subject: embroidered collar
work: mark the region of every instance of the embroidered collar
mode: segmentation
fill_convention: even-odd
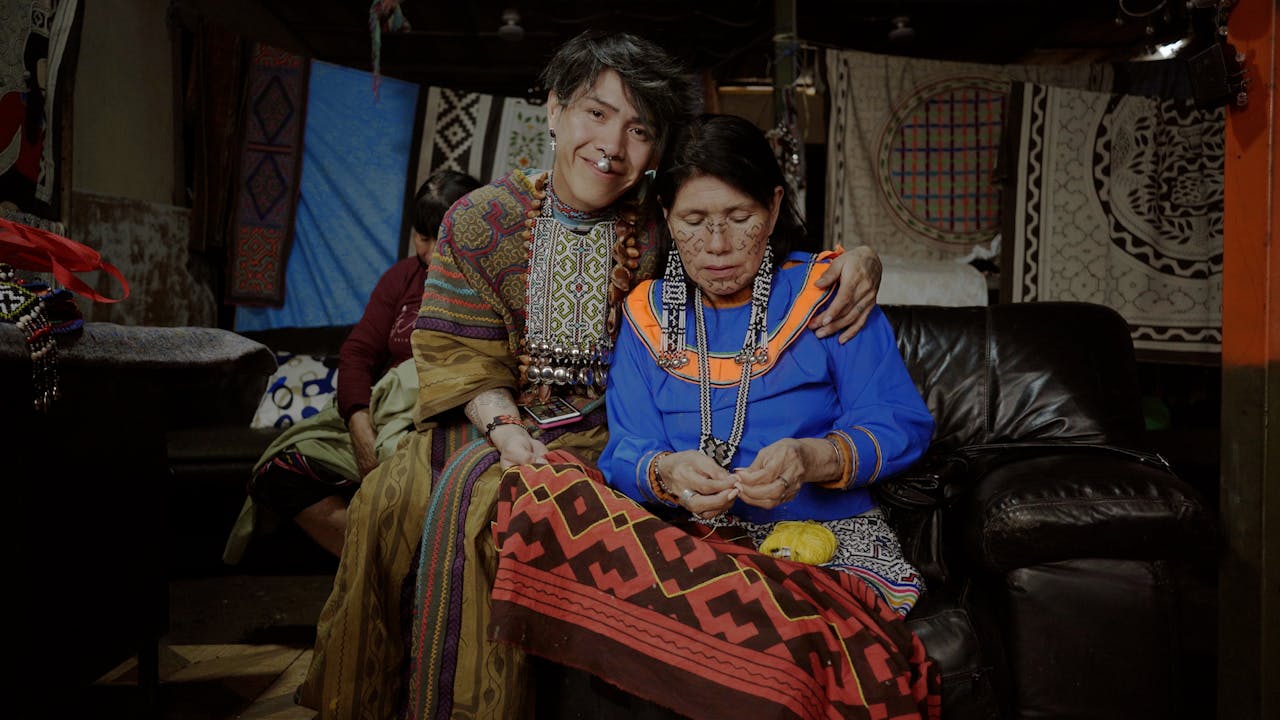
[[[665,307],[674,299],[668,296],[668,279],[648,281],[640,286],[641,292],[632,294],[625,302],[625,312],[651,358],[668,373],[685,381],[696,384],[700,378],[695,364],[696,348],[692,335],[673,327],[673,323],[684,324],[692,331],[692,303],[685,312],[672,317],[665,314]],[[818,287],[816,283],[826,265],[817,261],[830,257],[831,253],[824,253],[816,258],[800,253],[792,253],[783,269],[775,273],[769,295],[788,298],[784,311],[774,314],[767,329],[767,363],[754,365],[753,378],[769,371],[784,351],[806,332],[807,325],[833,294],[833,289]],[[710,380],[714,388],[729,388],[738,383],[741,367],[737,360],[739,348],[709,349]],[[749,307],[735,307],[728,311],[747,322]],[[775,283],[788,276],[780,287]],[[677,305],[683,307],[685,303],[677,301]],[[674,329],[676,337],[669,334]]]
[[[613,341],[617,333],[619,304],[630,289],[640,253],[636,247],[636,209],[620,206],[601,213],[584,214],[569,208],[580,219],[572,222],[557,216],[552,206],[568,207],[553,198],[549,172],[534,181],[533,203],[526,215],[526,228],[522,235],[528,244],[528,264],[526,275],[525,331],[520,354],[521,403],[548,400],[554,384],[595,397],[604,387]]]

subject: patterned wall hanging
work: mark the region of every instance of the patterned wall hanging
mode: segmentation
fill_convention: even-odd
[[[20,210],[50,219],[56,217],[55,190],[57,186],[57,123],[55,98],[64,55],[77,17],[77,0],[30,0],[26,2],[10,2],[0,5],[0,199],[14,203]]]
[[[545,106],[532,104],[524,99],[458,91],[430,86],[424,108],[423,128],[415,188],[437,169],[449,169],[468,173],[485,182],[504,175],[513,169],[544,169],[550,166],[550,159]]]
[[[1183,361],[1198,352],[1211,359],[1221,350],[1223,227],[1224,109],[1197,109],[1189,102],[1072,90],[1027,83],[1015,85],[1010,104],[1007,150],[1017,171],[1006,179],[1012,206],[1007,209],[1002,281],[1003,301],[1087,301],[1114,307],[1128,322],[1138,356],[1154,359],[1175,351]]]
[[[380,276],[395,263],[400,240],[410,159],[415,149],[413,134],[420,87],[394,78],[382,77],[379,98],[375,101],[369,92],[370,72],[313,60],[307,100],[306,135],[291,248],[283,271],[287,294],[279,307],[236,307],[235,330],[252,331],[284,327],[348,326],[358,321]]]
[[[258,43],[254,48],[248,76],[248,86],[243,109],[237,190],[228,253],[228,288],[225,300],[228,304],[279,306],[284,302],[286,264],[292,242],[304,137],[309,59]]]
[[[1034,79],[1049,84],[1109,90],[1113,77],[1109,66],[1001,66],[913,59],[830,49],[825,56],[830,99],[825,229],[827,246],[869,244],[883,254],[927,260],[958,260],[996,244],[1001,213],[996,170],[1005,101],[1010,80]]]

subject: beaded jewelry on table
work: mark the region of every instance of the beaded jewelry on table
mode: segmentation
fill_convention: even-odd
[[[83,327],[83,319],[75,308],[70,291],[63,289],[52,290],[42,281],[20,279],[14,269],[0,262],[0,321],[14,324],[23,332],[32,362],[33,408],[39,412],[47,412],[60,394],[57,369],[57,347],[56,336],[76,332]]]

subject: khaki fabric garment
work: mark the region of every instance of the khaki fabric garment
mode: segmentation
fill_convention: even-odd
[[[346,546],[334,580],[334,588],[318,620],[315,650],[307,677],[297,693],[300,704],[318,710],[322,718],[363,718],[383,720],[396,716],[401,698],[400,685],[407,648],[402,637],[402,589],[421,539],[423,520],[432,489],[430,466],[431,432],[410,434],[401,449],[367,476],[349,508]]]
[[[253,468],[254,478],[263,466],[279,454],[288,450],[295,450],[305,456],[309,463],[322,467],[350,481],[360,480],[350,433],[335,404],[330,403],[320,413],[300,421],[281,433],[262,454]],[[383,375],[371,390],[370,418],[375,430],[375,451],[380,462],[386,460],[413,429],[413,412],[417,398],[417,374],[412,359],[404,361]],[[273,531],[282,520],[272,511],[248,496],[230,534],[223,553],[223,561],[233,565],[240,562],[255,535]]]

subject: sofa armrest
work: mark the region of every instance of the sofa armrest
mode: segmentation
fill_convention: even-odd
[[[998,572],[1076,558],[1104,558],[1142,560],[1168,559],[1203,550],[1211,538],[1208,516],[1198,494],[1157,457],[1105,446],[1046,446],[1007,449],[993,448],[969,455],[971,475],[960,501],[946,509],[949,540],[961,544],[969,563]]]
[[[949,584],[952,574],[943,550],[944,538],[942,521],[945,508],[951,506],[966,486],[968,465],[964,457],[954,454],[928,456],[902,474],[871,486],[871,491],[889,523],[896,531],[904,556],[924,577],[930,589]]]

